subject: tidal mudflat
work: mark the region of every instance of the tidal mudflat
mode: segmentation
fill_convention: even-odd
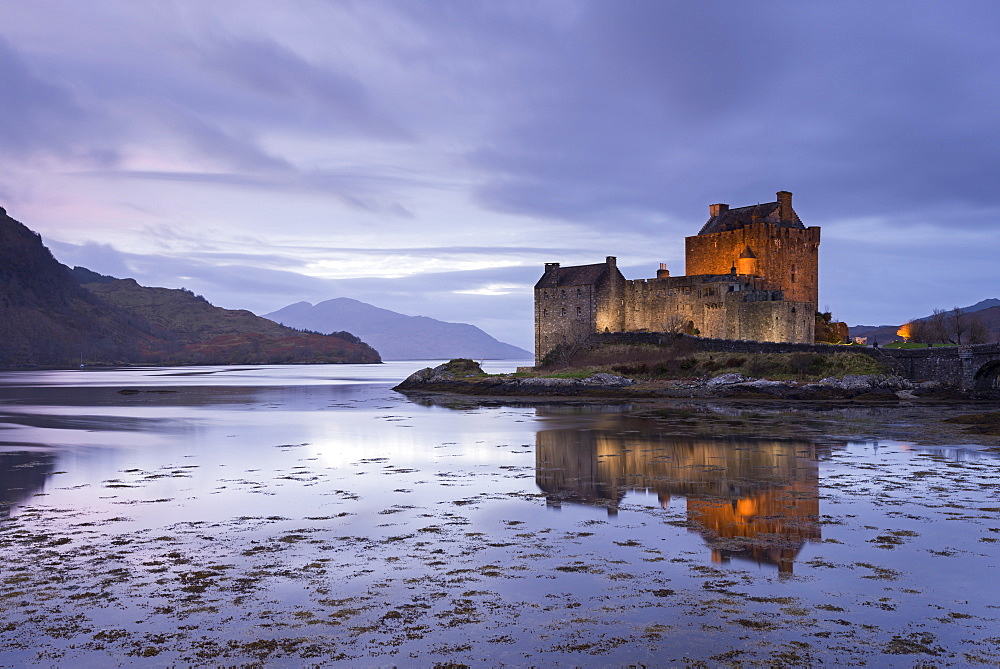
[[[1000,491],[1000,458],[974,438],[901,437],[936,409],[777,409],[753,405],[674,404],[660,407],[579,402],[518,405],[394,394],[390,387],[424,364],[6,372],[0,381],[0,665],[13,665],[524,666],[796,666],[835,662],[846,665],[995,665],[1000,663]]]

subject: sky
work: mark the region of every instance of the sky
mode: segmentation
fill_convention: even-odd
[[[652,278],[660,262],[682,275],[684,237],[698,233],[713,202],[742,206],[775,200],[776,190],[790,190],[803,223],[822,227],[819,308],[850,324],[891,324],[1000,295],[997,267],[1000,244],[1000,84],[1000,2],[802,1],[376,0],[122,0],[0,0],[0,207],[38,233],[60,261],[149,285],[189,288],[217,305],[266,313],[295,302],[350,297],[403,313],[476,324],[503,341],[532,348],[532,288],[546,262],[588,265],[614,254],[626,278]]]

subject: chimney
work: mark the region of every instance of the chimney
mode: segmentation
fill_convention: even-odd
[[[792,207],[792,193],[787,191],[777,191],[777,197],[779,205],[779,220],[782,222],[794,222],[794,213]]]
[[[718,204],[710,204],[709,209],[710,217],[715,217],[729,210],[729,205],[720,203]]]
[[[606,259],[606,264],[611,267],[616,267],[616,257],[614,256],[607,256]]]
[[[546,274],[551,271],[559,269],[561,263],[545,263],[545,272]]]
[[[667,268],[667,263],[660,263],[659,268],[656,274],[656,278],[659,279],[667,278],[670,276],[670,272]]]

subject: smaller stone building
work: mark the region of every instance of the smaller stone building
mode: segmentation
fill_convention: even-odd
[[[710,205],[710,219],[696,236],[686,238],[686,262],[689,275],[673,277],[662,263],[655,279],[626,280],[618,269],[615,257],[607,257],[605,263],[568,267],[549,262],[535,287],[535,341],[536,365],[557,345],[579,341],[597,332],[683,332],[716,338],[759,341],[813,343],[818,290],[818,261],[819,227],[806,228],[791,207],[791,193],[781,191],[776,202],[733,209],[724,204]]]

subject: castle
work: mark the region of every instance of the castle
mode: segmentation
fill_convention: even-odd
[[[715,338],[756,341],[813,343],[818,298],[818,265],[819,227],[805,227],[793,209],[791,192],[779,191],[775,202],[731,209],[726,203],[709,205],[709,219],[696,236],[685,237],[686,276],[672,276],[662,262],[655,278],[626,280],[616,266],[616,258],[609,255],[604,263],[566,267],[546,262],[544,274],[535,285],[535,345],[536,365],[558,344],[577,342],[597,332],[681,332]]]

